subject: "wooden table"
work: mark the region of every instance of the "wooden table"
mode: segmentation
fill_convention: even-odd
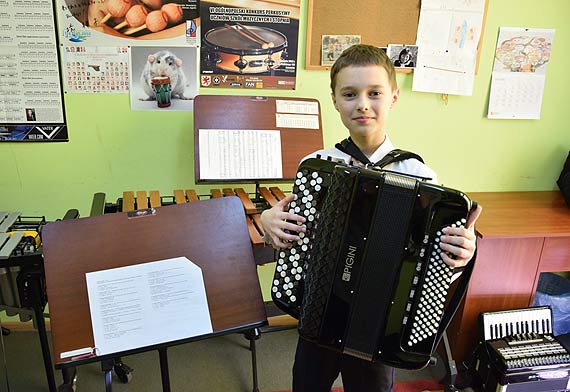
[[[497,192],[469,193],[469,197],[483,206],[483,212],[475,227],[480,236],[478,243],[478,257],[464,302],[447,331],[450,341],[454,359],[460,362],[466,359],[471,351],[475,348],[478,338],[477,316],[482,312],[529,307],[532,303],[541,272],[570,271],[570,210],[566,205],[559,191],[538,191],[536,192]]]
[[[238,197],[225,197],[157,208],[155,215],[133,218],[129,218],[127,213],[118,213],[46,224],[42,234],[45,268],[51,319],[51,327],[56,367],[65,368],[145,351],[158,349],[161,356],[161,369],[166,347],[208,337],[260,327],[267,323],[266,316],[242,204]],[[94,343],[85,274],[90,272],[167,259],[184,256],[201,268],[203,276],[213,330],[212,334],[92,358],[74,360],[60,358],[61,353],[86,347],[94,347]],[[163,390],[168,390],[164,377],[168,375],[163,373]]]

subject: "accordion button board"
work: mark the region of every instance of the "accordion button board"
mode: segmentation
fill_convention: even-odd
[[[319,208],[324,195],[321,191],[328,187],[334,164],[330,161],[315,160],[317,164],[313,167],[308,166],[300,168],[296,175],[292,191],[296,198],[289,206],[289,212],[304,216],[306,220],[306,232],[299,234],[300,240],[293,243],[291,248],[279,250],[276,259],[276,269],[272,286],[272,295],[274,303],[280,308],[298,319],[302,300],[303,286],[303,280],[306,264],[310,259],[310,252],[314,237]]]
[[[480,377],[485,391],[531,391],[536,392],[557,391],[564,391],[570,389],[570,352],[552,332],[552,309],[546,306],[535,307],[493,312],[485,312],[480,315],[480,325],[482,332],[482,351],[477,368]]]

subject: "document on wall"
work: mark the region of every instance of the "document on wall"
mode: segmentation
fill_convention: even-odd
[[[412,91],[464,95],[472,95],[477,57],[477,49],[481,35],[485,8],[485,0],[455,0],[451,1],[433,0],[422,0],[421,5],[420,18],[417,31],[418,59],[414,73]]]
[[[24,1],[0,1],[0,100],[1,104],[0,117],[0,142],[39,142],[68,141],[68,136],[59,63],[54,3],[49,0],[28,0]]]
[[[245,130],[199,129],[199,167],[201,180],[212,180],[216,179],[227,180],[233,179],[237,180],[248,179],[271,179],[282,178],[281,133],[275,130]]]
[[[523,28],[508,28],[502,27],[499,32],[492,75],[488,112],[488,119],[540,119],[540,115],[545,82],[547,65],[550,59],[551,49],[555,31],[551,29]]]
[[[96,355],[104,355],[178,340],[203,335],[213,332],[202,273],[201,269],[185,257],[169,259],[118,268],[87,273],[86,278]]]

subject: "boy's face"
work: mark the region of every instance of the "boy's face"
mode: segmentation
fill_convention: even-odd
[[[382,66],[374,65],[349,66],[339,71],[336,77],[336,85],[332,98],[335,107],[340,114],[343,123],[349,131],[352,138],[359,144],[366,144],[366,146],[360,145],[358,147],[378,146],[384,141],[386,134],[385,128],[389,112],[393,105],[397,102],[399,95],[399,89],[393,89],[391,85],[386,71]]]

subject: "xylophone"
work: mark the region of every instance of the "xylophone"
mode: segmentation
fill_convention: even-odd
[[[19,315],[21,321],[27,321],[31,319],[33,313],[24,309],[31,306],[39,306],[43,308],[46,304],[45,283],[43,279],[28,280],[28,275],[37,273],[42,274],[41,245],[40,235],[42,226],[46,223],[45,217],[30,217],[24,216],[19,212],[0,212],[0,259],[12,265],[0,268],[0,310],[5,310],[8,316]],[[33,285],[36,290],[33,299],[30,291]]]
[[[43,313],[47,302],[46,284],[44,271],[41,241],[41,230],[47,222],[45,217],[24,216],[19,212],[0,212],[0,311],[6,311],[6,315],[18,315],[21,321],[33,320],[39,336],[49,392],[56,392],[56,386],[45,322]],[[59,391],[68,391],[74,390],[74,376],[68,375],[64,372],[64,384],[59,387]],[[79,214],[77,210],[70,208],[62,219],[72,219],[77,218]]]
[[[274,206],[281,200],[286,197],[285,192],[278,187],[274,186],[266,187],[258,186],[254,195],[251,195],[242,188],[213,188],[208,195],[202,195],[193,189],[174,189],[172,195],[161,195],[159,191],[124,191],[115,203],[107,201],[105,193],[96,193],[93,197],[91,215],[100,215],[106,213],[127,212],[176,204],[180,204],[213,198],[218,198],[230,196],[237,196],[241,201],[245,211],[248,230],[253,248],[259,252],[254,252],[257,261],[259,254],[266,258],[265,262],[273,260],[273,249],[264,242],[262,238],[264,234],[261,224],[260,217],[263,210]]]

